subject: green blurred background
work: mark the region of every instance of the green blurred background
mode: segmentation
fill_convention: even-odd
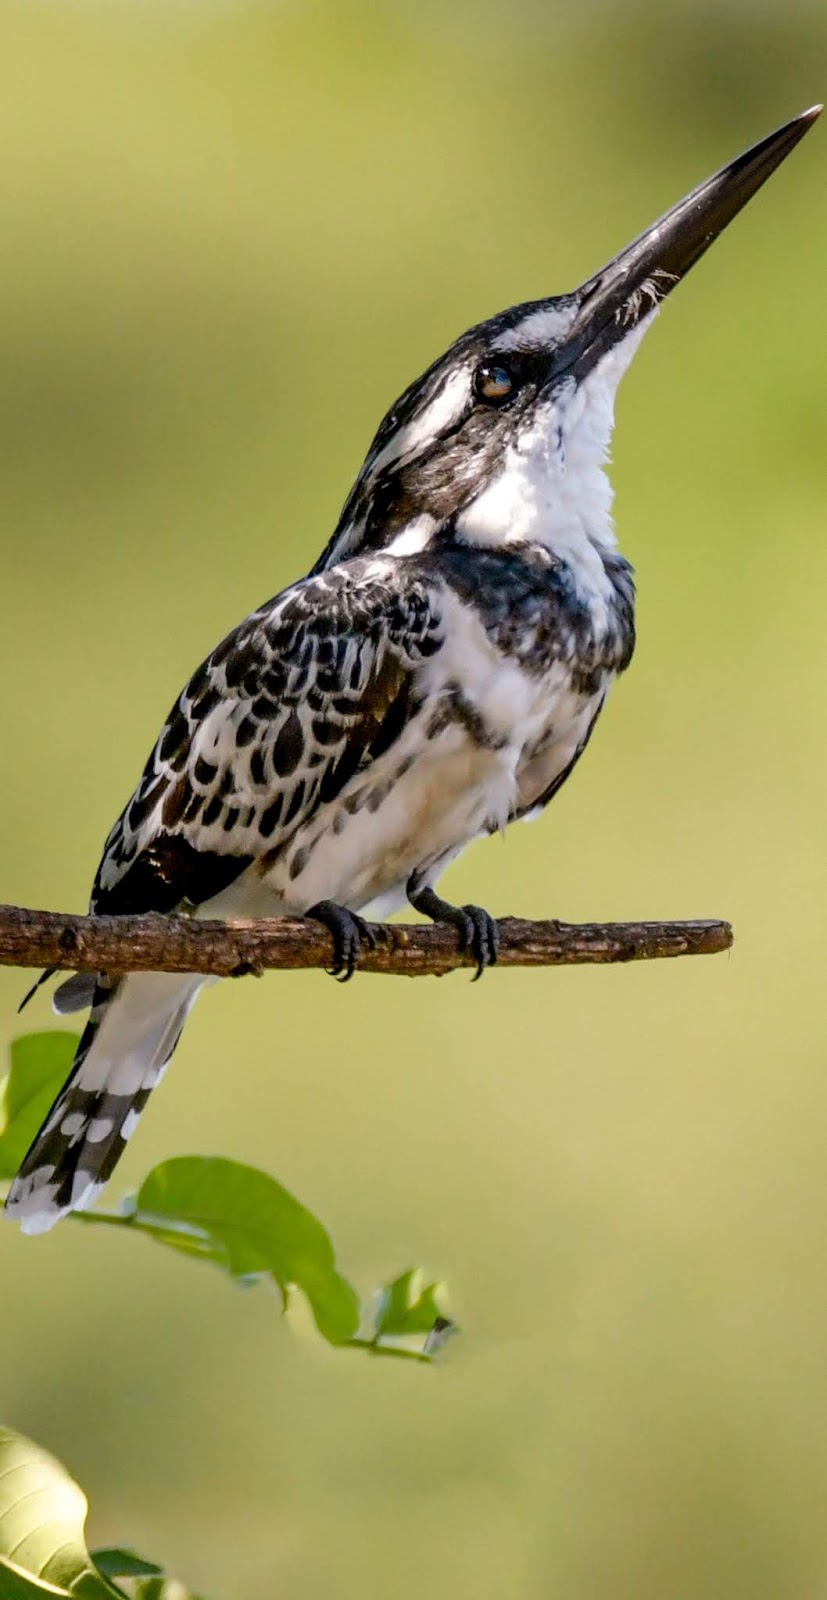
[[[142,1243],[66,1225],[42,1241],[0,1229],[0,1416],[61,1454],[91,1493],[95,1541],[132,1541],[218,1600],[323,1600],[441,1590],[464,1598],[822,1597],[827,1585],[825,779],[827,127],[818,127],[670,302],[621,392],[615,475],[620,540],[640,573],[640,650],[585,761],[543,822],[471,850],[445,884],[502,912],[586,918],[729,915],[738,933],[729,958],[414,984],[364,976],[344,990],[313,973],[219,987],[203,1000],[113,1191],[170,1153],[219,1152],[266,1165],[331,1225],[344,1267],[363,1290],[413,1261],[446,1278],[463,1332],[438,1372],[336,1352],[279,1320],[275,1302]],[[827,88],[827,11],[805,0],[675,3],[236,4],[6,0],[0,13],[0,496],[2,500],[0,898],[80,910],[105,836],[181,682],[210,646],[254,605],[305,570],[329,534],[377,419],[399,390],[464,326],[511,302],[571,287],[715,166],[815,99]],[[2,1036],[14,1037],[23,973],[0,974]],[[25,1025],[50,1025],[43,999]]]

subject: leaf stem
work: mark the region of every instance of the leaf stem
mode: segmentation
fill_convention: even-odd
[[[432,1357],[422,1352],[412,1351],[398,1347],[384,1344],[372,1338],[355,1337],[348,1340],[342,1348],[356,1348],[363,1349],[373,1356],[382,1356],[417,1362],[421,1364],[433,1365]]]

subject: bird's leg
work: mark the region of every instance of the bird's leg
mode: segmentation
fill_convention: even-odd
[[[407,899],[415,909],[435,922],[444,922],[458,929],[461,950],[470,952],[476,962],[477,968],[473,982],[477,980],[486,968],[496,963],[499,950],[499,929],[497,921],[483,908],[473,903],[458,907],[440,898],[430,886],[420,886],[415,873],[407,884]]]
[[[344,906],[329,900],[322,900],[309,908],[303,915],[320,922],[331,931],[334,943],[334,961],[329,973],[343,983],[352,979],[363,947],[373,949],[377,943],[378,931],[364,919]]]

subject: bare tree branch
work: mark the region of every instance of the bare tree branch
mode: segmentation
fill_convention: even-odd
[[[235,976],[275,969],[327,968],[333,959],[332,937],[325,927],[311,920],[286,918],[228,923],[199,921],[183,916],[79,916],[0,905],[0,965],[116,972],[149,970]],[[730,924],[721,920],[569,925],[556,921],[501,920],[500,967],[527,967],[618,962],[720,952],[729,948],[734,938]],[[359,964],[362,971],[406,976],[439,975],[474,964],[471,956],[459,950],[456,932],[447,926],[387,925],[374,950],[365,950]]]

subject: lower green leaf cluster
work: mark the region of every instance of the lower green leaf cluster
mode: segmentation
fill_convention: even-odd
[[[420,1289],[417,1269],[407,1269],[379,1291],[372,1314],[364,1309],[356,1290],[338,1269],[331,1237],[320,1221],[272,1176],[256,1168],[221,1157],[179,1156],[160,1164],[146,1176],[136,1195],[126,1200],[118,1211],[74,1212],[72,1220],[89,1225],[104,1225],[143,1235],[183,1255],[214,1263],[237,1282],[268,1281],[277,1287],[286,1310],[292,1290],[299,1290],[308,1302],[319,1334],[332,1345],[428,1362],[455,1326],[440,1311],[435,1282]],[[11,1179],[67,1074],[78,1041],[72,1033],[53,1031],[25,1035],[12,1043],[10,1071],[0,1083],[0,1180]]]

